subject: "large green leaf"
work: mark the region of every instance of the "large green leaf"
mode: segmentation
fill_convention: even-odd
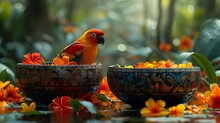
[[[180,54],[177,58],[175,62],[176,63],[181,63],[186,60],[186,59],[190,57],[194,59],[198,64],[205,72],[208,78],[210,84],[211,83],[218,83],[218,80],[213,66],[211,62],[203,55],[199,53],[193,52],[184,52]]]
[[[80,106],[81,106],[78,100],[71,98],[70,99],[70,104],[76,112],[79,112],[80,110]]]
[[[13,71],[5,65],[0,63],[0,72],[5,71],[3,70],[7,70],[7,76],[5,80],[6,81],[8,80],[12,83],[10,84],[16,85],[16,84]]]
[[[198,52],[202,54],[208,58],[210,60],[211,60],[219,56],[220,54],[220,47],[219,49],[220,43],[220,34],[219,36],[220,28],[220,20],[214,19],[216,20],[209,20],[204,23],[202,27],[202,29],[199,36],[195,42],[193,50],[193,52]]]
[[[88,111],[93,114],[96,114],[97,112],[96,108],[91,102],[87,101],[79,101],[81,105],[82,105],[87,108]]]
[[[80,106],[84,106],[90,113],[95,114],[97,113],[96,107],[90,102],[88,101],[81,101],[74,99],[70,98],[70,104],[77,113],[80,111]]]
[[[5,82],[6,80],[7,74],[7,70],[6,69],[0,72],[0,81]]]

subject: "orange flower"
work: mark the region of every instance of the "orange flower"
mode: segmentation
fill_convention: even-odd
[[[194,30],[193,35],[196,39],[199,35],[199,32],[198,31],[195,31]]]
[[[57,58],[56,56],[53,60],[53,63],[56,65],[75,65],[78,64],[74,61],[69,61],[69,56],[63,56],[61,60],[61,58],[57,56]]]
[[[22,110],[22,112],[31,112],[35,111],[36,104],[34,103],[36,102],[32,102],[29,106],[25,103],[23,103],[21,104]]]
[[[164,106],[165,108],[166,103],[162,100],[157,100],[156,102],[151,98],[149,99],[145,102],[146,107],[142,108],[140,112],[142,114],[140,115],[147,116],[159,116],[166,115],[169,113],[165,110]]]
[[[5,101],[7,96],[7,91],[3,89],[0,89],[0,101]]]
[[[215,86],[216,87],[212,87],[211,90],[210,99],[208,103],[208,106],[212,108],[220,108],[220,88]]]
[[[188,50],[192,49],[193,45],[191,38],[187,36],[182,36],[180,40],[180,42],[179,49],[182,50],[188,51]]]
[[[103,94],[108,97],[112,100],[119,100],[112,92],[109,87],[108,85],[107,78],[108,77],[104,77],[101,84],[98,89],[96,93],[99,94]]]
[[[100,93],[101,90],[103,90],[107,92],[107,93],[111,92],[111,91],[108,85],[107,78],[108,77],[103,77],[101,84],[98,89],[96,93]]]
[[[65,26],[65,32],[68,33],[72,33],[74,28],[72,26],[68,25],[69,26]]]
[[[201,114],[203,110],[207,109],[206,108],[206,106],[204,105],[198,105],[200,106],[192,105],[187,105],[186,107],[190,110],[186,110],[187,113],[192,114]]]
[[[172,116],[180,116],[184,114],[184,112],[185,108],[186,108],[184,104],[178,104],[177,106],[173,106],[168,109],[169,110],[169,114]]]
[[[49,110],[61,112],[66,112],[73,111],[73,110],[70,104],[70,97],[68,96],[63,96],[60,98],[61,97],[56,97],[52,102],[54,103],[50,103],[49,106]]]
[[[5,107],[9,105],[4,101],[0,101],[0,114],[3,114],[5,111]]]
[[[165,43],[166,42],[161,42],[159,45],[159,49],[165,52],[170,52],[171,50],[171,46],[172,48],[171,44]]]
[[[6,98],[7,102],[23,102],[24,100],[23,101],[24,97],[22,97],[19,93],[19,88],[17,87],[13,87],[15,86],[10,84],[6,89],[7,91],[7,100]]]
[[[210,91],[206,91],[203,95],[202,93],[197,91],[194,96],[194,99],[189,101],[189,104],[196,105],[206,105],[209,100],[209,97],[211,92]]]
[[[40,56],[40,53],[35,52],[31,54],[29,53],[28,53],[25,55],[24,56],[23,64],[41,64],[45,63],[44,59]]]
[[[193,67],[191,62],[189,62],[185,64],[175,64],[170,60],[165,60],[167,61],[161,60],[157,62],[155,61],[149,62],[147,61],[143,63],[144,62],[137,62],[135,66],[135,68],[191,68]],[[129,68],[128,66],[127,68]]]

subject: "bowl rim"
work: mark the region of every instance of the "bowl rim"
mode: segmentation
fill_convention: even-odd
[[[108,67],[108,71],[118,71],[133,72],[143,72],[141,71],[148,72],[186,72],[197,71],[201,71],[200,67],[196,66],[195,66],[191,68],[124,68],[122,67],[120,68],[115,65],[111,65]]]
[[[104,66],[100,63],[94,64],[82,64],[78,65],[80,64],[72,65],[48,65],[51,63],[47,62],[46,64],[30,64],[18,63],[17,62],[16,67],[46,67],[50,68],[48,67],[52,68],[63,67],[70,68],[68,67],[75,68],[101,68]]]

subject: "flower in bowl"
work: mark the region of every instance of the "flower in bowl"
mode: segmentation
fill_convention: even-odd
[[[144,105],[146,100],[150,98],[157,100],[163,100],[166,102],[166,106],[173,106],[182,103],[184,103],[192,99],[200,84],[201,76],[200,77],[201,71],[199,67],[193,67],[191,62],[186,63],[188,64],[175,64],[168,60],[169,61],[149,62],[143,62],[145,63],[139,62],[134,67],[129,66],[125,66],[113,65],[109,66],[107,76],[109,86],[114,95],[115,95],[120,99],[126,103],[131,105],[134,108],[142,108]]]

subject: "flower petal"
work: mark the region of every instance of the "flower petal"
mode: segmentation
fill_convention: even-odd
[[[145,107],[141,109],[140,113],[143,114],[151,114],[152,113],[151,110],[150,110],[146,107]]]
[[[36,107],[36,105],[33,101],[29,106],[29,110],[34,111]]]
[[[61,105],[64,106],[70,106],[69,100],[70,102],[70,97],[68,96],[62,96],[61,99]]]
[[[61,98],[59,96],[57,97],[53,100],[53,103],[60,106],[61,104]]]
[[[28,105],[26,103],[22,103],[21,106],[24,111],[27,111],[28,109]]]
[[[183,113],[185,109],[186,108],[184,104],[178,104],[176,107],[177,112],[179,113]]]
[[[63,65],[63,61],[58,57],[56,57],[53,59],[53,63],[56,65]]]
[[[165,101],[161,100],[157,100],[156,102],[156,106],[159,108],[164,108],[166,104]]]
[[[65,54],[62,58],[63,63],[66,64],[69,62],[69,56],[65,56]]]
[[[210,90],[213,91],[215,89],[213,88],[219,87],[218,84],[214,83],[213,83],[211,84],[210,85]]]
[[[150,109],[154,107],[155,105],[155,101],[151,98],[149,99],[145,102],[145,105],[148,106],[146,107]]]

